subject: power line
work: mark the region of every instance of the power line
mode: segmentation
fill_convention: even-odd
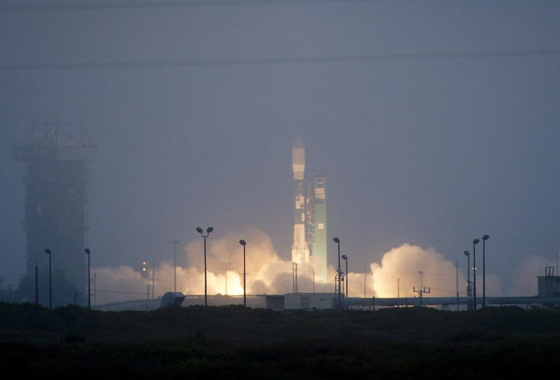
[[[158,1],[148,0],[143,1],[102,2],[89,2],[78,4],[67,3],[49,4],[22,4],[6,5],[0,6],[0,12],[38,12],[61,11],[85,11],[108,10],[152,9],[184,8],[219,7],[250,6],[287,5],[321,4],[344,3],[362,3],[385,2],[392,0],[162,0]]]
[[[139,61],[85,62],[35,63],[25,64],[0,64],[0,71],[67,71],[90,70],[137,69],[183,68],[192,67],[256,66],[292,65],[313,64],[373,62],[394,62],[467,59],[538,57],[549,57],[560,56],[560,49],[529,49],[527,50],[497,50],[474,52],[409,53],[378,54],[370,55],[346,55],[285,57],[263,58],[219,59],[186,60]]]

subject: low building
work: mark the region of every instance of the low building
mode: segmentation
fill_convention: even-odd
[[[266,295],[266,309],[270,309],[276,311],[283,311],[285,306],[285,297],[282,295]]]
[[[335,304],[334,302],[335,294],[331,293],[289,293],[284,296],[284,310],[318,310],[333,309]]]

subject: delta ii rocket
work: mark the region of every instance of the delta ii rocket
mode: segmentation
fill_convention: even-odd
[[[303,186],[305,167],[305,150],[301,139],[298,137],[295,142],[292,149],[292,163],[295,187],[295,207],[294,230],[294,237],[292,249],[292,261],[299,264],[308,264],[310,260],[310,254],[308,245],[306,240],[305,221],[306,214],[305,209],[305,202]]]

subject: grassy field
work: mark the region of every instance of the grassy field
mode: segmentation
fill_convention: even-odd
[[[284,313],[261,309],[247,309],[238,306],[224,307],[162,309],[150,312],[100,312],[69,306],[51,311],[34,305],[0,304],[0,364],[3,371],[34,375],[88,375],[127,379],[146,379],[178,377],[218,379],[231,378],[304,379],[336,378],[421,379],[447,378],[462,379],[509,379],[559,374],[560,370],[560,312],[545,310],[524,310],[517,308],[489,308],[475,312],[448,312],[425,308],[389,309],[374,311],[328,311]]]

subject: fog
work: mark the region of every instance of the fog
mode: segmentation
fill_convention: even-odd
[[[326,172],[330,278],[335,278],[336,246],[330,239],[337,235],[349,260],[351,295],[363,295],[364,260],[368,295],[395,296],[397,278],[401,279],[401,295],[420,285],[417,271],[424,270],[424,284],[436,295],[455,294],[455,261],[459,260],[460,292],[464,293],[467,264],[463,251],[472,249],[472,240],[489,233],[486,255],[489,295],[535,295],[536,279],[560,252],[560,149],[560,22],[560,4],[556,1],[360,1],[241,3],[234,0],[229,6],[173,6],[139,7],[8,8],[12,5],[33,5],[29,0],[0,2],[0,141],[0,277],[15,285],[25,270],[25,238],[21,223],[25,196],[22,165],[10,159],[10,148],[26,137],[34,121],[83,122],[97,147],[89,189],[89,247],[97,278],[98,297],[106,297],[144,296],[146,285],[139,272],[142,260],[156,266],[157,289],[168,290],[172,281],[173,240],[181,241],[178,259],[178,288],[188,292],[201,292],[202,240],[194,228],[213,226],[215,230],[208,239],[209,291],[224,293],[225,281],[219,262],[234,262],[227,284],[232,293],[240,293],[241,239],[248,240],[248,287],[254,294],[291,291],[291,249],[293,229],[293,192],[291,146],[299,135],[306,145],[306,176],[322,168]],[[313,280],[301,277],[300,287],[308,288]],[[76,6],[96,2],[68,1]]]

